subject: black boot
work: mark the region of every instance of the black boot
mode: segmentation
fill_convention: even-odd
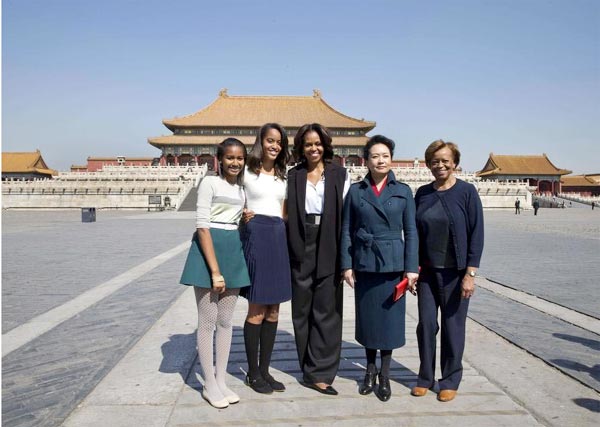
[[[385,402],[389,400],[391,396],[391,388],[389,380],[389,377],[379,374],[379,386],[377,396],[381,401]]]
[[[359,387],[359,394],[363,395],[367,395],[373,392],[376,381],[377,372],[376,369],[370,369],[368,368],[365,375],[363,382]]]

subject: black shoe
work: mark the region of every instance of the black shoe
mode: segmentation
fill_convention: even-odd
[[[284,384],[274,379],[271,375],[267,373],[268,374],[263,374],[263,377],[267,383],[271,386],[272,390],[276,392],[282,392],[286,390],[286,388]]]
[[[379,375],[379,386],[377,396],[381,401],[385,402],[389,400],[391,396],[391,388],[390,384],[389,379],[388,377],[385,377],[380,374]]]
[[[363,395],[367,395],[373,392],[376,382],[377,372],[375,371],[368,371],[367,369],[363,382],[359,387],[359,394]]]
[[[263,394],[271,394],[273,391],[272,387],[265,380],[262,376],[256,377],[258,378],[251,379],[249,375],[246,375],[245,380],[245,384],[254,390],[255,392]]]
[[[301,384],[308,388],[310,388],[319,392],[326,395],[338,395],[338,394],[337,390],[332,387],[331,385],[327,385],[327,387],[323,388],[321,388],[315,384],[307,382],[304,382]]]

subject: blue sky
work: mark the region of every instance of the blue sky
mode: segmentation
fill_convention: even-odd
[[[378,122],[371,134],[380,133],[396,140],[396,158],[422,157],[426,146],[438,137],[456,142],[462,151],[462,166],[467,170],[480,170],[490,154],[547,154],[556,165],[580,173],[600,173],[597,161],[600,150],[600,1],[590,0],[565,0],[327,1],[180,1],[3,0],[2,7],[2,151],[31,151],[39,148],[50,167],[65,171],[73,164],[85,164],[87,156],[159,156],[159,151],[147,143],[147,137],[170,134],[161,120],[193,113],[211,103],[223,87],[232,95],[309,95],[318,87],[327,103],[345,114]]]

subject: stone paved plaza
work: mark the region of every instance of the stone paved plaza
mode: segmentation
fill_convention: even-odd
[[[434,393],[419,399],[407,395],[419,368],[415,332],[417,318],[415,298],[408,296],[407,345],[393,353],[391,402],[383,404],[375,398],[357,395],[356,388],[364,373],[364,354],[354,339],[353,291],[345,289],[344,340],[340,373],[335,384],[342,395],[330,399],[300,386],[288,303],[283,305],[273,365],[275,374],[288,386],[287,392],[271,396],[257,396],[242,384],[245,366],[242,331],[246,303],[241,298],[236,309],[229,384],[243,398],[239,404],[223,410],[212,409],[200,396],[201,383],[195,350],[194,332],[196,315],[190,290],[177,284],[194,226],[194,212],[165,212],[99,211],[96,223],[82,223],[80,211],[3,211],[2,216],[2,308],[3,312],[2,413],[4,426],[257,425],[321,425],[334,422],[340,425],[513,425],[596,425],[600,415],[600,335],[480,287],[471,303],[464,380],[456,400],[447,404],[436,402]],[[518,217],[511,211],[486,211],[486,246],[479,281],[498,283],[582,313],[596,322],[600,316],[597,285],[600,272],[600,212],[582,209],[541,209],[537,218],[528,210]]]

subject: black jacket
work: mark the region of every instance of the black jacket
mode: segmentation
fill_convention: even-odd
[[[324,170],[325,182],[324,205],[321,220],[321,224],[317,250],[318,258],[316,276],[320,278],[335,273],[339,273],[339,243],[341,235],[341,227],[343,203],[343,193],[346,176],[346,169],[338,165],[327,163]],[[307,166],[303,163],[288,171],[288,198],[287,202],[288,220],[288,242],[291,262],[301,262],[304,256],[305,248],[305,204],[307,173]]]

